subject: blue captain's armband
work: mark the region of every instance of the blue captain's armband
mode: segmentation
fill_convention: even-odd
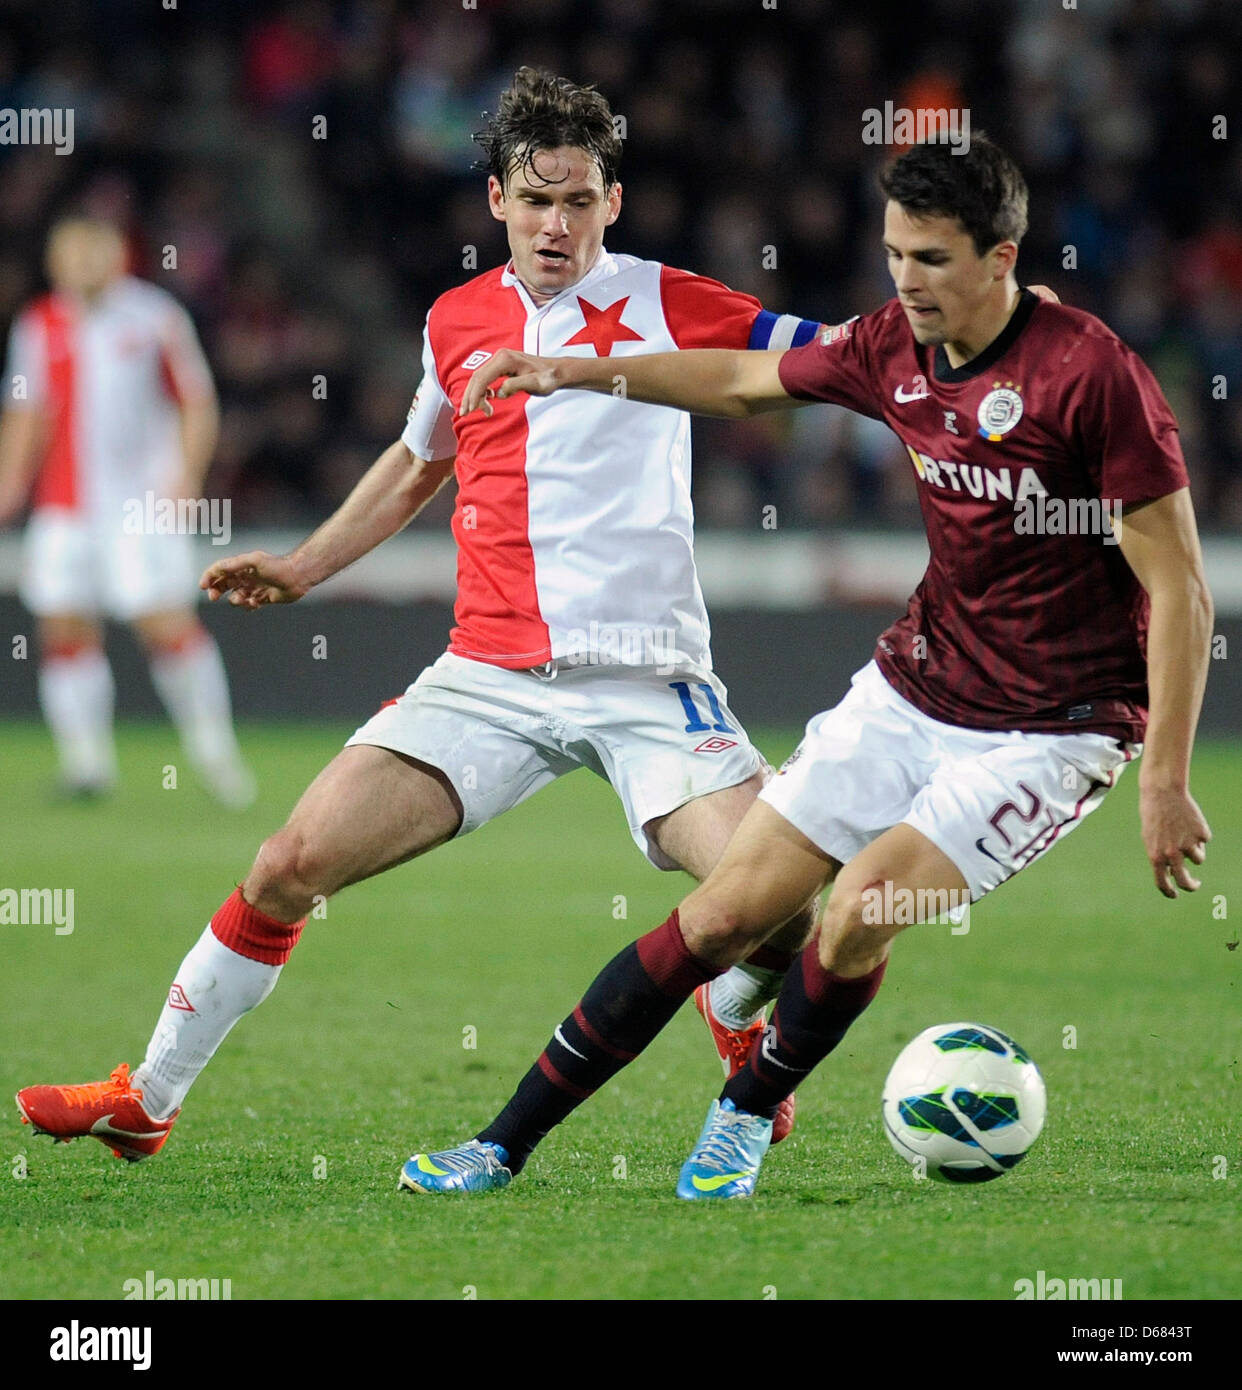
[[[810,341],[820,327],[819,322],[804,320],[792,315],[783,315],[761,310],[753,323],[747,347],[752,350],[781,349],[801,346]]]

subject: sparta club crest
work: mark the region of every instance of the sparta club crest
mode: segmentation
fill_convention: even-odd
[[[991,442],[997,442],[1018,424],[1023,414],[1023,403],[1019,390],[1011,383],[1002,384],[997,382],[980,403],[977,415],[980,435]]]

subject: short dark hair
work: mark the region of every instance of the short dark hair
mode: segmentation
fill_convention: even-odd
[[[1027,229],[1028,190],[1024,179],[1013,159],[981,131],[972,135],[966,153],[955,153],[952,146],[944,142],[923,142],[906,151],[880,173],[879,181],[882,192],[911,215],[956,217],[970,236],[980,257],[1003,240],[1020,242]]]
[[[535,154],[566,145],[586,151],[600,168],[606,192],[615,183],[622,150],[608,102],[593,86],[582,86],[541,69],[524,66],[517,71],[510,87],[502,93],[496,113],[487,113],[487,126],[472,137],[487,155],[473,166],[496,177],[503,188],[514,169],[531,170]]]

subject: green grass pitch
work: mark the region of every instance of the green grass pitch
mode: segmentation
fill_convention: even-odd
[[[338,897],[308,929],[272,999],[239,1025],[195,1088],[166,1150],[153,1161],[126,1166],[92,1140],[56,1148],[9,1117],[0,1151],[0,1262],[7,1298],[120,1298],[126,1278],[228,1278],[233,1298],[934,1298],[1013,1299],[1015,1280],[1037,1277],[1122,1279],[1125,1298],[1231,1298],[1240,1290],[1240,994],[1242,746],[1207,743],[1197,757],[1194,789],[1216,833],[1202,891],[1169,904],[1153,890],[1138,836],[1134,771],[1084,827],[975,911],[966,936],[929,924],[902,937],[880,998],[802,1090],[797,1133],[770,1155],[754,1202],[686,1205],[671,1196],[677,1170],[719,1085],[718,1066],[699,1019],[688,1006],[642,1058],[552,1135],[507,1193],[446,1201],[396,1192],[396,1171],[410,1151],[464,1139],[489,1119],[598,968],[626,941],[660,923],[685,889],[685,879],[652,871],[634,850],[612,792],[585,771],[565,779],[485,830]],[[102,1078],[121,1059],[136,1065],[179,959],[305,785],[349,731],[311,726],[249,726],[242,738],[263,782],[260,805],[241,816],[221,812],[193,785],[162,789],[163,766],[180,761],[167,728],[128,725],[120,732],[124,791],[105,806],[52,805],[50,747],[36,725],[2,725],[5,809],[0,886],[73,887],[76,930],[0,924],[4,1087]],[[899,1048],[927,1024],[958,1019],[987,1021],[1018,1037],[1042,1067],[1050,1095],[1045,1136],[1013,1175],[976,1189],[917,1182],[883,1137],[879,1113],[881,1081]],[[770,757],[782,757],[794,740],[790,730],[760,739]]]

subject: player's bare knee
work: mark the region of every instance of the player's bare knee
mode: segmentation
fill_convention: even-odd
[[[819,934],[819,952],[821,963],[826,969],[835,969],[844,962],[871,956],[882,949],[902,929],[893,922],[891,913],[885,914],[882,885],[849,884],[837,881],[829,896]]]
[[[727,895],[721,895],[701,886],[683,902],[679,910],[679,917],[683,938],[692,954],[722,967],[730,966],[744,959],[769,933],[773,924],[760,914],[749,910]]]
[[[263,843],[243,886],[243,893],[247,901],[258,910],[281,920],[297,918],[309,912],[317,897],[328,895],[332,889],[325,876],[322,860],[298,831],[285,827]]]
[[[149,656],[155,657],[171,651],[178,651],[205,634],[205,628],[191,612],[172,611],[137,619],[134,624],[135,633]]]

